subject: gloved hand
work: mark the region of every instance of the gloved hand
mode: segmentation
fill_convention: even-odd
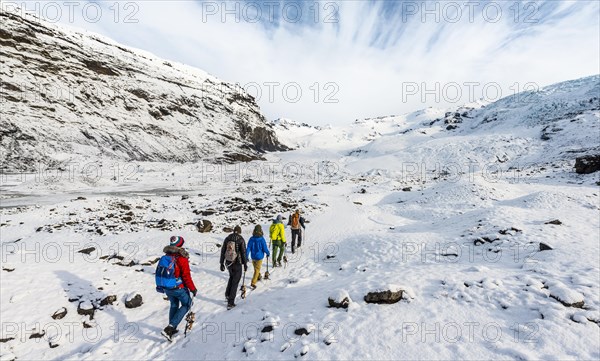
[[[248,268],[247,264],[244,264],[244,271],[246,272]]]
[[[220,265],[220,269],[223,273],[225,271],[225,267],[224,264],[222,264]]]
[[[196,297],[197,293],[197,290],[194,290],[192,291],[193,297]]]

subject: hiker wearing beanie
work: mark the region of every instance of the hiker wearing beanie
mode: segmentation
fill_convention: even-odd
[[[191,307],[192,300],[190,296],[190,292],[196,297],[197,291],[191,276],[189,264],[189,254],[183,247],[185,241],[183,237],[179,236],[172,236],[170,239],[170,244],[163,249],[164,255],[159,261],[157,266],[156,275],[157,291],[164,292],[170,301],[169,318],[169,325],[160,333],[169,340],[178,332],[177,328]]]
[[[281,215],[278,215],[273,221],[270,227],[270,238],[272,242],[273,246],[273,254],[272,258],[273,260],[273,267],[281,266],[281,261],[283,257],[285,244],[286,244],[285,235],[285,229],[281,219],[283,219]]]
[[[294,213],[290,215],[288,220],[288,224],[291,228],[292,236],[291,250],[293,255],[295,253],[296,245],[296,238],[298,242],[297,244],[297,248],[300,248],[302,244],[302,233],[305,228],[306,230],[305,223],[305,219],[301,215],[300,209],[297,209]]]
[[[252,259],[252,263],[254,268],[254,272],[251,283],[251,288],[256,289],[256,285],[258,280],[259,280],[263,259],[265,255],[270,256],[270,253],[265,240],[263,236],[263,231],[261,225],[256,225],[253,232],[253,236],[249,239],[247,247],[247,259],[249,255]]]
[[[235,307],[235,300],[237,292],[237,288],[242,275],[242,267],[245,273],[247,269],[246,242],[241,235],[242,230],[240,226],[236,226],[233,233],[226,237],[221,248],[220,267],[221,271],[223,271],[227,268],[229,272],[229,278],[225,293],[228,303],[227,308],[228,310]]]

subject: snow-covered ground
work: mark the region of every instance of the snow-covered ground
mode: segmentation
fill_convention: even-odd
[[[428,109],[405,115],[362,120],[346,127],[313,128],[287,120],[274,123],[280,139],[296,150],[266,155],[267,160],[238,165],[144,163],[104,165],[100,174],[40,172],[36,174],[2,176],[1,220],[2,266],[0,273],[1,359],[168,360],[227,359],[516,359],[600,359],[600,220],[599,173],[579,175],[573,171],[574,157],[599,151],[598,76],[544,88],[531,103],[509,98],[484,106],[473,106],[451,111]],[[300,206],[308,221],[304,244],[290,259],[286,268],[278,268],[231,311],[226,310],[223,296],[227,278],[218,268],[218,246],[227,234],[222,228],[241,224],[246,240],[257,223],[266,228],[277,213],[287,214]],[[154,290],[154,263],[171,235],[182,235],[190,252],[191,270],[199,292],[194,305],[198,320],[191,333],[170,345],[159,334],[167,324],[168,302]],[[371,304],[363,301],[368,292],[402,290],[402,300],[393,304]],[[351,302],[347,310],[328,307],[328,297],[341,298],[347,294]],[[213,231],[199,234],[195,223],[204,219],[212,221]],[[138,293],[144,300],[139,308],[127,308],[125,303]],[[117,296],[112,305],[100,302],[110,295]],[[52,319],[65,308],[65,317]]]

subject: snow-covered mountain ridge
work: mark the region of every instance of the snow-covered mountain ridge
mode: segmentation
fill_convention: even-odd
[[[338,160],[347,165],[356,164],[355,171],[366,172],[376,169],[376,164],[386,164],[380,169],[393,175],[401,175],[403,164],[410,163],[422,164],[428,170],[440,165],[472,163],[477,171],[493,164],[505,170],[527,166],[572,168],[577,157],[600,155],[600,76],[596,75],[544,87],[536,92],[525,92],[504,98],[489,104],[473,104],[452,109],[441,109],[429,108],[398,116],[389,116],[358,120],[351,125],[316,129],[303,128],[299,131],[277,126],[275,128],[279,136],[289,144],[294,142],[310,152],[316,148],[326,152],[333,149],[344,154]]]
[[[30,15],[24,16],[2,10],[0,14],[2,25],[0,30],[2,122],[0,126],[0,163],[5,170],[33,170],[38,163],[59,168],[67,162],[113,160],[124,161],[185,162],[205,160],[232,162],[263,159],[263,152],[287,149],[278,140],[252,97],[234,86],[197,69],[165,61],[145,52],[124,47],[98,35],[83,33],[44,22]]]

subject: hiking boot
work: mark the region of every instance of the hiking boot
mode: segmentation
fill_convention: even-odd
[[[231,303],[227,305],[227,310],[231,310],[232,308],[236,307],[235,303]]]
[[[254,290],[258,287],[255,285],[250,285],[250,287],[253,291]]]
[[[169,325],[160,333],[167,339],[167,340],[172,341],[172,337],[178,332],[173,326]]]

